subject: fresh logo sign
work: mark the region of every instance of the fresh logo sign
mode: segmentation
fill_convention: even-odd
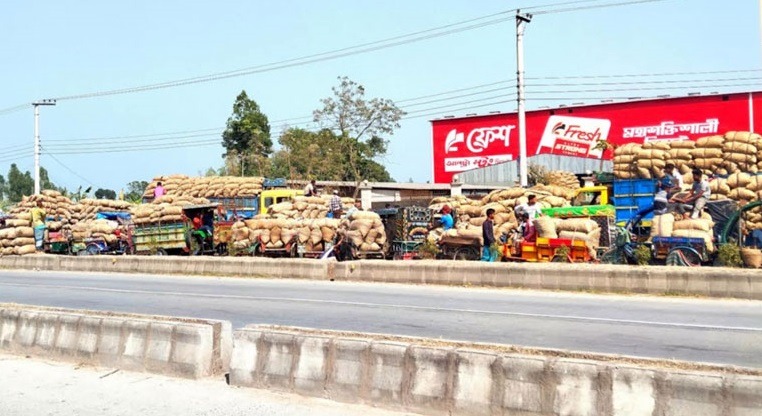
[[[602,149],[593,149],[598,142],[607,140],[611,125],[610,119],[602,119],[561,116],[551,116],[548,120],[538,148],[536,154],[547,153],[569,155],[583,157],[602,157]]]
[[[467,135],[454,129],[449,132],[445,140],[445,153],[456,152],[460,150],[458,144],[463,143],[471,153],[480,153],[491,146],[492,143],[498,141],[503,143],[504,147],[509,147],[511,133],[516,127],[512,125],[500,126],[473,129]]]

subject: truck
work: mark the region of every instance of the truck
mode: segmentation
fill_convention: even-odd
[[[292,189],[288,188],[286,179],[282,178],[276,179],[265,179],[263,183],[263,189],[259,195],[243,197],[213,197],[207,198],[213,203],[221,205],[227,213],[227,220],[240,219],[249,219],[259,214],[266,214],[270,205],[288,201],[292,199],[296,196],[304,195],[303,189]]]
[[[225,256],[228,252],[227,244],[230,238],[230,232],[233,222],[219,215],[220,204],[191,205],[183,207],[183,221],[163,222],[135,225],[133,233],[133,245],[135,253],[140,254],[169,255],[209,255],[216,254]],[[211,215],[213,219],[213,226],[211,235],[206,232],[201,232],[193,227],[190,220],[198,214],[203,216]]]

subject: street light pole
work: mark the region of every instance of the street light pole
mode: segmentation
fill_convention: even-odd
[[[520,186],[524,187],[528,186],[528,177],[526,131],[526,122],[524,88],[524,69],[523,40],[525,28],[527,23],[531,22],[532,14],[521,14],[518,9],[516,12],[516,38],[517,60],[517,92],[519,143],[519,168]]]
[[[45,105],[50,106],[56,105],[56,101],[47,99],[45,100],[36,101],[32,103],[34,110],[34,170],[35,174],[34,179],[34,194],[37,195],[41,193],[40,184],[40,152],[41,148],[40,144],[39,127],[39,106]]]

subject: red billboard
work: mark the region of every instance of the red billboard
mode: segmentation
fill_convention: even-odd
[[[542,154],[554,154],[599,159],[611,159],[611,151],[602,152],[594,148],[599,141],[605,140],[614,145],[620,145],[631,142],[694,140],[706,136],[736,130],[754,130],[755,125],[762,126],[762,92],[728,94],[647,100],[531,111],[526,112],[527,157]],[[449,183],[456,173],[518,159],[519,153],[517,114],[512,113],[432,120],[433,135],[434,183]]]

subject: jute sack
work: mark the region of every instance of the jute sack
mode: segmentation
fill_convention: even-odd
[[[674,230],[675,218],[673,214],[665,214],[661,215],[656,215],[653,217],[651,230],[650,237],[671,237]]]
[[[715,135],[717,136],[710,136],[701,138],[696,141],[696,148],[722,148],[725,138],[722,136]]]
[[[688,140],[683,140],[681,141],[674,141],[670,143],[670,148],[673,149],[692,149],[696,147],[696,142]]]
[[[562,220],[556,227],[557,232],[566,231],[589,233],[598,228],[600,226],[593,220],[585,218],[571,218]]]
[[[752,248],[741,248],[741,256],[745,266],[752,268],[758,268],[762,267],[762,251],[758,249]]]
[[[673,230],[695,230],[707,232],[711,230],[714,224],[711,220],[699,219],[683,219],[685,220],[675,221],[673,225]]]
[[[14,249],[15,254],[20,255],[32,254],[36,252],[36,248],[34,244],[30,245],[28,245],[15,247],[15,251]]]
[[[555,222],[551,217],[543,216],[535,219],[533,223],[536,229],[538,236],[542,238],[558,238],[558,236]]]

